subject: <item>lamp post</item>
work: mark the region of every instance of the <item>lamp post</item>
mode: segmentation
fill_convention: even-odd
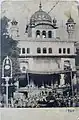
[[[29,69],[29,63],[30,62],[26,61],[27,67],[26,72],[27,76],[28,88],[28,98],[30,95],[29,96],[30,93],[30,85],[29,74],[28,75]]]
[[[29,74],[28,73],[29,69],[29,65],[28,61],[26,61],[27,67],[26,71],[27,75],[27,79],[28,85],[28,87],[30,83],[29,78]]]
[[[28,70],[27,68],[27,75],[28,87],[30,85],[29,81],[29,77]]]
[[[7,56],[3,61],[2,68],[2,79],[5,79],[6,85],[5,84],[6,90],[6,107],[8,107],[8,89],[9,83],[8,83],[10,78],[11,80],[12,78],[12,63],[11,59]],[[7,72],[7,73],[6,74],[6,72]]]
[[[73,84],[72,73],[72,68],[70,71],[71,80],[71,84],[72,92],[72,98],[74,96],[73,89]]]
[[[74,104],[74,94],[73,83],[72,72],[72,67],[70,70],[71,81],[71,85],[72,95],[72,100]],[[73,103],[72,107],[74,105]]]

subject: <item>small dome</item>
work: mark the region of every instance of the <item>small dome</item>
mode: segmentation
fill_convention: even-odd
[[[17,25],[18,23],[14,18],[11,23],[13,25]]]
[[[30,22],[36,22],[43,21],[52,22],[52,20],[49,14],[42,10],[42,9],[41,2],[39,7],[40,9],[33,14],[30,19]]]
[[[69,23],[74,23],[74,19],[70,16],[70,18],[66,21]]]

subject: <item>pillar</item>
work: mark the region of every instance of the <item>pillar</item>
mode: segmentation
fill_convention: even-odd
[[[46,38],[48,38],[48,31],[46,31]]]
[[[22,47],[21,49],[21,53],[19,54],[22,54]]]
[[[77,84],[76,74],[74,74],[73,80],[73,84]]]
[[[64,74],[61,74],[60,82],[60,86],[64,85],[65,81],[64,80]]]
[[[40,38],[42,38],[42,31],[40,29]]]

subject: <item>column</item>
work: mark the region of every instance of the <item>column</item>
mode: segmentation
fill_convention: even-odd
[[[42,38],[42,31],[40,31],[40,38]]]
[[[60,86],[64,85],[65,81],[64,80],[64,74],[61,74],[60,82]]]
[[[74,74],[73,80],[73,84],[76,84],[77,83],[76,74]]]
[[[22,56],[22,47],[21,49],[21,53],[20,53]]]
[[[46,31],[46,38],[48,38],[48,31]]]
[[[6,107],[8,107],[8,89],[9,83],[8,85],[9,77],[7,77],[5,78],[6,82]]]

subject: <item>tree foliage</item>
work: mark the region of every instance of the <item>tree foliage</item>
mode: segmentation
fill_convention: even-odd
[[[12,39],[9,34],[8,31],[8,22],[10,21],[7,17],[3,16],[5,17],[1,18],[1,64],[3,60],[7,55],[11,58],[12,62],[12,66],[13,70],[12,68],[13,72],[13,75],[17,73],[18,72],[20,72],[19,65],[18,57],[19,55],[19,48],[17,46],[18,42],[17,41]]]

